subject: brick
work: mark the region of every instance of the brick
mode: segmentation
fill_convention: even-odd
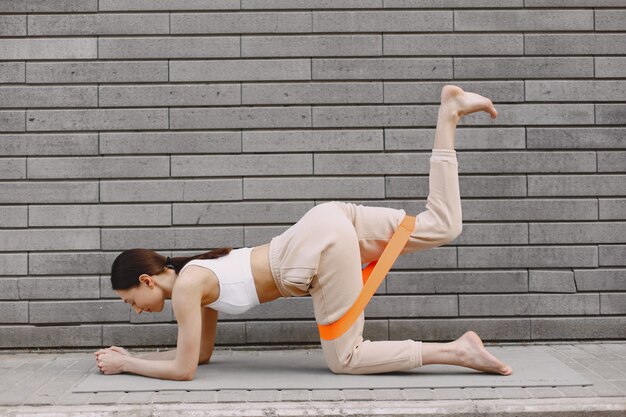
[[[0,227],[5,228],[12,228],[27,227],[28,210],[28,206],[0,206]]]
[[[592,57],[516,57],[480,58],[454,57],[454,77],[457,79],[470,78],[505,79],[562,78],[575,77],[580,78],[590,78],[594,76],[594,62]]]
[[[26,79],[28,83],[85,83],[134,82],[168,82],[168,61],[125,61],[121,62],[109,61],[98,62],[26,62]]]
[[[600,148],[618,148],[622,147],[624,134],[626,136],[626,128],[616,127],[585,127],[541,128],[529,127],[527,130],[527,147],[536,149],[539,148],[565,148],[569,149]]]
[[[371,127],[390,126],[398,127],[401,126],[431,126],[435,124],[438,110],[438,106],[413,106],[391,105],[382,105],[380,106],[316,106],[312,108],[312,119],[313,127]]]
[[[482,271],[478,272],[466,271],[458,271],[396,272],[392,269],[385,280],[387,294],[412,294],[489,293],[526,292],[528,288],[528,275],[526,271]],[[464,225],[463,234],[468,225]]]
[[[0,253],[0,275],[26,275],[28,272],[28,253],[18,253],[4,254]]]
[[[379,11],[337,12],[312,12],[312,32],[436,32],[453,30],[452,11],[411,11],[407,10],[397,11]]]
[[[626,122],[626,104],[596,104],[595,107],[596,118],[595,123],[598,124],[622,124]]]
[[[99,277],[47,277],[43,278],[20,278],[18,283],[20,298],[28,300],[39,299],[96,299],[100,296],[99,281]]]
[[[383,84],[379,82],[356,83],[347,82],[345,83],[277,83],[243,84],[241,101],[243,105],[252,104],[320,104],[335,103],[339,104],[356,103],[383,103]]]
[[[425,174],[428,168],[428,155],[417,155],[406,153],[392,153],[376,154],[368,153],[358,154],[354,153],[328,154],[315,154],[313,164],[315,168],[315,175],[339,175],[360,174],[364,175],[375,174]]]
[[[235,34],[246,33],[294,33],[311,32],[311,12],[260,12],[212,13],[194,13],[171,13],[171,34],[178,34],[231,33]]]
[[[195,61],[176,60],[170,62],[170,81],[235,81],[278,80],[284,81],[289,80],[311,80],[311,66],[310,59],[306,59],[265,59],[259,60],[247,59],[225,60]]]
[[[38,301],[29,303],[30,323],[76,323],[78,316],[81,323],[128,321],[130,312],[130,306],[122,302],[102,301],[62,301],[48,302]]]
[[[448,316],[455,317],[459,315],[457,294],[453,295],[434,295],[422,296],[410,295],[376,296],[371,299],[366,308],[366,318],[393,318],[409,316],[412,317],[444,317]]]
[[[600,301],[601,309],[600,314],[626,314],[626,293],[610,293],[608,294],[600,294]]]
[[[414,83],[410,82],[384,82],[384,103],[409,103],[413,102],[424,103],[440,103],[441,91],[446,82],[435,83],[431,82],[427,83],[419,82]],[[481,95],[488,97],[494,102],[502,101],[511,102],[519,102],[524,101],[524,87],[522,81],[504,82],[459,82],[454,84],[467,91],[479,91]]]
[[[311,152],[334,151],[358,151],[383,150],[383,130],[364,129],[366,130],[295,130],[283,131],[279,130],[269,131],[242,131],[243,139],[242,151],[259,153],[282,152]]]
[[[620,175],[567,175],[533,176],[529,175],[528,180],[528,196],[609,196],[613,195],[617,196],[624,195],[626,190],[626,176]]]
[[[168,109],[95,109],[93,110],[27,110],[27,130],[32,131],[63,130],[111,130],[164,129],[168,128]]]
[[[503,223],[501,224],[469,224],[463,227],[463,234],[450,243],[456,245],[471,245],[480,244],[495,245],[500,244],[504,245],[509,244],[528,244],[528,225],[525,223]]]
[[[98,202],[98,197],[99,187],[98,182],[69,182],[65,183],[59,182],[30,181],[26,182],[8,182],[0,183],[0,203],[57,203],[80,202]]]
[[[241,57],[250,57],[303,56],[311,57],[320,56],[361,56],[382,55],[382,48],[381,35],[316,35],[302,36],[298,35],[286,36],[249,36],[241,35]]]
[[[169,132],[153,132],[149,133],[135,132],[106,132],[100,133],[100,154],[151,154],[156,153],[179,154],[194,154],[239,153],[242,151],[241,140],[242,132]]]
[[[139,85],[127,86],[99,86],[99,106],[106,107],[122,107],[151,106],[155,107],[170,106],[211,105],[234,105],[241,104],[241,88],[239,84],[221,84],[217,85],[175,85],[143,86]]]
[[[474,0],[469,2],[466,0],[385,0],[383,7],[388,8],[464,8],[487,7],[515,7],[515,8],[523,6],[523,0]]]
[[[244,195],[246,199],[291,199],[314,198],[342,199],[357,198],[384,198],[384,178],[380,177],[373,178],[325,177],[312,177],[310,178],[245,178],[243,183],[244,189]]]
[[[4,16],[0,16],[0,36],[26,36],[26,15],[6,15]]]
[[[88,274],[110,273],[112,263],[118,254],[116,253],[92,252],[60,252],[56,253],[28,253],[28,275],[35,275]]]
[[[461,127],[456,130],[455,144],[456,150],[470,149],[474,148],[483,149],[503,148],[522,149],[526,148],[525,128],[521,127],[513,128],[502,128],[498,127],[484,128],[473,128]],[[433,146],[433,142],[435,134],[435,129],[394,129],[390,128],[385,130],[385,149],[390,150],[430,150]]]
[[[533,101],[618,101],[622,100],[626,92],[626,81],[584,81],[578,80],[576,81],[526,81],[526,101]]]
[[[173,204],[172,220],[174,225],[195,224],[224,224],[257,223],[278,223],[291,222],[296,223],[308,210],[312,208],[313,204],[305,202],[237,202],[235,203],[225,203]]]
[[[595,65],[595,75],[597,78],[610,77],[626,77],[626,57],[594,57]]]
[[[619,152],[615,151],[613,152],[598,152],[598,172],[624,172],[626,169],[626,152]]]
[[[250,344],[259,343],[264,343],[271,340],[274,343],[319,343],[319,332],[313,318],[306,321],[299,320],[279,321],[250,321],[246,323],[245,336],[245,342]],[[374,334],[381,335],[380,327],[374,323],[367,336],[364,333],[363,337],[370,337]],[[373,323],[368,322],[368,327]],[[288,317],[285,314],[282,318]]]
[[[26,158],[2,158],[0,161],[0,178],[5,179],[26,179]]]
[[[577,55],[601,55],[622,54],[626,53],[626,34],[604,34],[593,33],[589,34],[524,34],[524,54],[529,55],[548,55],[553,54],[564,55],[568,54]]]
[[[600,310],[598,294],[518,294],[514,295],[459,295],[459,316],[471,316],[546,315],[598,315]]]
[[[594,19],[593,10],[510,10],[467,11],[463,10],[454,12],[454,31],[525,31],[559,31],[594,30]]]
[[[476,54],[485,55],[523,55],[523,39],[521,34],[501,34],[496,37],[489,35],[476,34],[406,35],[383,34],[383,55],[472,55]]]
[[[145,347],[151,346],[160,347],[175,347],[177,338],[177,324],[154,323],[141,325],[133,324],[111,324],[102,326],[102,345],[107,346],[118,345],[116,346],[132,347],[136,346]],[[240,344],[245,342],[244,335],[244,323],[225,323],[221,321],[217,324],[216,346],[224,344]]]
[[[113,14],[100,13],[96,14],[74,15],[28,15],[28,36],[97,35],[156,34],[169,34],[169,16],[165,14],[141,14],[137,13],[131,14]]]
[[[11,302],[5,301],[0,301],[0,324],[7,323],[28,323],[29,316],[28,315],[28,307],[29,303],[22,301]]]
[[[108,157],[99,157],[35,158],[28,158],[28,172],[29,178],[102,178],[131,177],[135,178],[146,177],[169,177],[170,166],[169,157],[165,156],[142,157],[128,156],[118,157],[110,156]]]
[[[483,341],[525,340],[530,341],[531,331],[529,318],[442,318],[444,319],[411,320],[389,320],[389,340],[396,340],[411,339],[416,341],[443,342],[455,340],[469,330],[473,330],[478,333]]]
[[[0,347],[5,348],[26,348],[30,349],[42,347],[89,347],[101,345],[102,335],[102,325],[79,325],[77,326],[12,326],[0,327],[0,331],[3,336],[0,340]]]
[[[289,127],[311,127],[311,108],[306,106],[296,107],[241,107],[219,108],[170,108],[170,129],[175,129],[232,128],[266,128]]]
[[[0,62],[0,83],[6,84],[11,83],[25,83],[25,62]]]
[[[458,266],[464,268],[497,268],[504,267],[508,268],[515,267],[521,268],[528,267],[565,267],[569,268],[576,267],[598,267],[598,252],[596,246],[535,246],[531,247],[521,246],[510,246],[508,247],[458,247]]]
[[[25,111],[0,111],[0,132],[21,132],[25,131],[26,127],[25,116]]]
[[[329,59],[320,58],[312,59],[312,79],[331,79],[335,80],[344,79],[445,79],[452,78],[452,58],[413,58],[407,57],[405,58],[351,58],[343,59],[339,58]]]
[[[241,0],[241,9],[280,9],[289,8],[298,9],[302,8],[306,9],[325,8],[381,8],[383,4],[382,0],[337,0],[333,1],[321,0],[292,0],[288,1],[280,0]]]
[[[622,222],[610,222],[582,223],[579,222],[575,223],[537,223],[529,224],[530,242],[536,244],[559,243],[607,243],[620,242],[621,237],[626,233],[626,223]]]
[[[457,268],[457,247],[443,247],[439,247],[425,251],[420,251],[408,254],[406,253],[395,262],[394,267],[398,269],[442,269]]]
[[[561,293],[565,292],[570,293],[578,292],[576,286],[574,279],[574,274],[570,271],[552,271],[548,270],[544,271],[532,270],[529,273],[529,281],[528,292],[554,292]]]
[[[626,30],[626,10],[621,10],[599,10],[595,11],[595,31],[621,31]]]
[[[57,39],[45,38],[17,38],[13,39],[0,39],[0,59],[5,60],[49,59],[93,59],[97,58],[97,46],[95,38],[61,38]]]
[[[562,8],[570,7],[600,7],[623,6],[623,0],[551,0],[547,1],[543,0],[525,0],[524,7],[564,7]]]
[[[100,229],[74,229],[29,229],[25,230],[19,229],[4,229],[0,230],[0,250],[5,251],[32,251],[59,250],[100,249]]]
[[[604,219],[622,219],[626,217],[626,200],[622,199],[599,199],[599,219],[603,220]]]
[[[599,245],[599,266],[624,266],[624,259],[626,259],[626,245]]]
[[[242,179],[195,180],[158,180],[136,181],[101,181],[100,202],[147,202],[154,201],[159,202],[163,201],[163,196],[167,195],[168,201],[202,201],[218,199],[223,200],[239,200],[243,198],[242,185]]]
[[[29,207],[29,226],[122,226],[155,226],[171,224],[171,206],[167,204],[116,205],[62,205],[54,206],[38,205]]]
[[[243,231],[241,227],[195,227],[193,228],[164,228],[136,229],[130,228],[118,229],[110,228],[101,230],[102,235],[101,240],[102,250],[118,250],[130,247],[150,247],[154,249],[198,249],[206,251],[207,247],[221,247],[224,241],[235,247],[243,247]]]
[[[0,280],[0,300],[16,300],[20,298],[19,292],[17,288],[17,284],[18,278],[10,278],[2,277]]]
[[[98,52],[99,58],[112,59],[164,58],[189,58],[236,57],[240,56],[240,36],[226,37],[187,37],[177,36],[175,37],[127,37],[123,38],[119,37],[110,38],[104,37],[98,37]]]
[[[626,335],[626,318],[622,317],[584,317],[564,318],[532,318],[532,338],[535,339],[607,339],[624,338]]]
[[[196,0],[192,3],[182,3],[177,0],[162,0],[157,2],[141,0],[99,0],[99,11],[126,11],[149,10],[160,10],[164,11],[177,10],[210,10],[233,9],[240,9],[240,0]]]
[[[10,12],[8,13],[25,12],[94,12],[98,10],[98,0],[48,0],[43,2],[38,0],[4,0],[0,5],[0,12]]]
[[[260,175],[312,175],[313,171],[312,154],[294,154],[284,155],[227,155],[205,156],[172,156],[172,163],[171,176],[217,176]]]
[[[0,87],[0,107],[97,107],[97,91],[95,86],[71,86],[57,87],[47,86],[45,87]]]
[[[44,135],[36,134],[0,134],[0,153],[6,156],[15,155],[33,156],[42,155],[91,155],[98,154],[98,136],[95,132],[94,134],[49,134]]]
[[[518,200],[514,199],[500,200],[491,199],[487,200],[463,200],[463,220],[478,221],[541,221],[554,220],[558,221],[575,220],[597,220],[597,201],[587,199],[533,199],[526,198]]]
[[[599,270],[574,270],[575,274],[576,284],[579,291],[613,291],[626,290],[626,281],[622,277],[622,270],[616,269],[601,269]]]

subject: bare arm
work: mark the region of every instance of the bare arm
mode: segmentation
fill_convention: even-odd
[[[198,364],[204,364],[209,362],[213,352],[215,340],[218,316],[218,312],[215,310],[207,307],[202,309],[202,321],[201,344],[199,359]],[[176,349],[153,352],[145,352],[132,355],[138,358],[154,360],[161,360],[176,359]]]

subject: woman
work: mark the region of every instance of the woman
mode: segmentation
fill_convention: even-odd
[[[192,257],[166,258],[148,249],[135,249],[123,252],[113,263],[111,277],[113,290],[138,313],[162,311],[165,299],[170,299],[179,326],[176,350],[132,356],[125,349],[115,346],[95,352],[99,369],[106,374],[126,372],[164,379],[189,380],[193,378],[198,365],[209,361],[213,350],[218,310],[235,314],[242,313],[254,306],[282,297],[311,295],[317,324],[330,324],[342,317],[358,297],[362,287],[361,265],[378,258],[407,212],[401,210],[332,201],[313,207],[297,223],[265,245],[232,250],[225,248]],[[450,343],[429,343],[410,340],[398,341],[363,341],[364,312],[345,334],[333,340],[321,340],[324,358],[333,373],[368,374],[405,370],[429,364],[459,365],[486,372],[511,375],[512,369],[487,351],[478,335],[471,330]],[[430,159],[429,194],[425,211],[416,216],[416,227],[401,253],[404,254],[439,246],[452,241],[461,233],[462,222],[456,154],[454,147],[456,125],[463,116],[483,110],[495,118],[497,113],[491,101],[477,94],[465,92],[459,87],[447,85],[442,90],[433,150]]]

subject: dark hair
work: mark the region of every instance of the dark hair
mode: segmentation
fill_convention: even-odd
[[[113,290],[126,290],[140,285],[139,277],[143,274],[156,275],[164,271],[166,267],[166,257],[150,249],[137,248],[124,251],[116,257],[111,268],[111,284]],[[170,258],[170,263],[174,268],[175,272],[178,274],[185,264],[194,259],[212,259],[221,257],[229,254],[233,248],[231,247],[224,247],[190,257],[176,257]]]

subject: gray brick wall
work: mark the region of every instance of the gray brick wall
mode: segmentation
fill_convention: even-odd
[[[365,338],[448,341],[473,328],[487,341],[626,339],[626,0],[198,0],[191,2],[168,0],[2,0],[0,10],[0,348],[131,346],[175,345],[176,325],[169,300],[163,313],[138,316],[109,289],[110,263],[124,249],[147,246],[167,255],[194,254],[222,246],[258,246],[285,230],[316,204],[336,200],[406,209],[411,214],[424,210],[428,189],[428,165],[441,86],[451,83],[493,98],[500,115],[495,121],[480,113],[464,120],[458,128],[457,141],[464,233],[447,245],[400,258],[366,310]],[[311,301],[307,297],[275,300],[239,316],[220,315],[216,345],[319,343]]]

